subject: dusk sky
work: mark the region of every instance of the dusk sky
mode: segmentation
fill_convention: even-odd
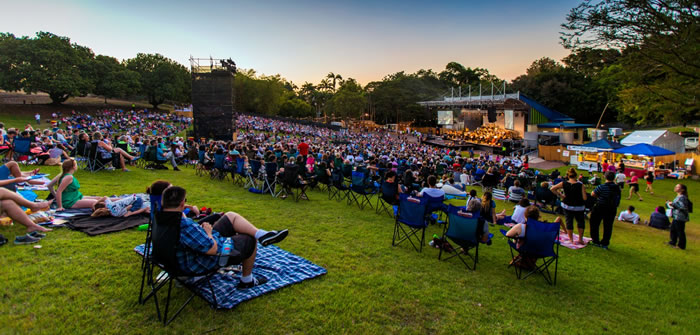
[[[532,61],[545,56],[560,60],[569,53],[558,42],[560,26],[569,10],[578,4],[580,0],[480,1],[257,1],[36,1],[32,0],[10,1],[4,0],[0,13],[0,31],[32,36],[38,31],[47,31],[71,38],[73,42],[90,47],[95,53],[113,56],[121,60],[134,57],[138,52],[162,54],[189,67],[189,55],[202,58],[233,58],[240,68],[253,68],[260,74],[279,74],[299,85],[306,81],[317,84],[329,71],[357,79],[362,85],[398,71],[414,72],[422,68],[441,71],[449,61],[456,61],[468,67],[481,67],[502,78],[510,80],[523,73]]]

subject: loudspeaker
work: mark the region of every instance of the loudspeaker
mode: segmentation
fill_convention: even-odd
[[[206,73],[192,73],[192,97],[195,137],[199,138],[203,137],[218,140],[230,140],[234,131],[234,75],[229,71],[213,71]]]
[[[493,123],[497,121],[497,116],[495,107],[488,107],[487,111],[488,115],[488,121],[491,123]]]

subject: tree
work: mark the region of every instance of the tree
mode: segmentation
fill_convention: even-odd
[[[446,85],[451,86],[463,87],[472,84],[478,83],[480,79],[483,75],[488,74],[488,71],[480,68],[470,69],[472,68],[466,68],[458,62],[449,62],[446,66],[444,71],[440,72],[439,77]]]
[[[339,74],[335,74],[332,72],[330,72],[326,77],[327,80],[328,78],[329,83],[332,83],[332,91],[334,91],[335,93],[336,87],[336,82],[340,82],[338,83],[342,84],[343,80],[342,76]]]
[[[562,60],[567,67],[588,77],[595,77],[605,68],[614,64],[620,59],[622,55],[620,51],[616,49],[604,49],[582,48],[571,53]]]
[[[343,82],[337,92],[332,97],[328,103],[329,105],[329,109],[338,117],[345,119],[356,118],[362,115],[363,112],[366,105],[366,100],[361,86],[353,79],[351,78]]]
[[[140,78],[141,93],[147,97],[149,103],[155,108],[167,100],[179,102],[189,102],[191,89],[191,77],[188,69],[178,63],[159,54],[148,54],[140,53],[134,58],[130,59],[125,62],[127,69],[134,71],[139,74]]]
[[[4,72],[0,76],[0,83],[3,89],[15,90],[21,89],[28,93],[44,92],[48,94],[54,104],[60,104],[72,96],[85,95],[92,91],[94,84],[94,76],[92,72],[92,62],[94,55],[90,49],[76,44],[71,44],[70,39],[45,32],[38,32],[35,38],[22,37],[18,39],[10,34],[1,34],[0,39],[0,60],[0,68]]]
[[[107,98],[124,97],[137,93],[140,89],[139,74],[133,71],[128,69],[116,59],[108,56],[98,55],[94,61],[94,71],[96,79],[94,94],[104,96],[106,105]]]
[[[313,113],[311,105],[305,101],[297,97],[291,95],[284,98],[281,104],[280,103],[279,114],[280,116],[300,118],[310,117],[313,116]]]
[[[562,26],[561,43],[566,47],[575,51],[587,48],[598,48],[619,49],[623,51],[624,57],[621,63],[630,76],[625,88],[619,92],[624,112],[635,116],[639,124],[661,120],[671,121],[675,119],[690,120],[698,117],[698,99],[697,95],[700,90],[700,60],[697,56],[700,52],[700,2],[687,0],[649,1],[611,0],[599,1],[587,0],[571,10]]]

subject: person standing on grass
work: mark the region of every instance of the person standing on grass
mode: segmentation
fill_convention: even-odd
[[[639,198],[639,202],[643,200],[641,196],[638,192],[639,191],[639,187],[638,182],[639,178],[637,177],[635,172],[631,172],[631,177],[629,181],[628,182],[630,188],[629,195],[629,196],[625,199],[630,200],[632,195],[634,194],[638,196]]]
[[[590,233],[593,245],[601,247],[607,250],[610,242],[615,215],[620,202],[621,194],[620,188],[615,182],[615,176],[614,172],[609,171],[605,173],[606,183],[597,186],[591,195],[597,199],[590,216]],[[603,239],[599,240],[599,227],[602,220],[603,224]]]
[[[623,191],[626,180],[626,176],[623,172],[623,170],[618,169],[617,172],[618,173],[614,175],[614,180],[620,189],[621,191],[622,189]]]
[[[578,244],[584,245],[583,236],[585,229],[585,203],[587,199],[587,195],[583,184],[577,180],[577,171],[572,167],[567,173],[568,180],[564,181],[552,187],[551,191],[558,195],[562,200],[562,207],[565,212],[567,233],[569,237],[570,241],[574,242],[573,235],[573,225],[576,219],[579,236]],[[563,193],[559,192],[559,188],[563,190]],[[612,213],[614,217],[615,212]]]
[[[685,225],[688,220],[689,222],[689,213],[692,212],[692,204],[688,197],[687,187],[683,184],[677,184],[673,190],[678,194],[673,201],[667,201],[666,205],[672,209],[672,219],[670,230],[670,238],[669,245],[684,250],[686,249],[686,242]]]
[[[652,185],[652,184],[654,180],[654,174],[652,171],[648,171],[646,177],[645,176],[646,183],[646,187],[645,192],[649,192],[652,196],[654,193]]]
[[[40,121],[41,117],[39,113],[37,112],[34,117],[38,125],[40,125]]]

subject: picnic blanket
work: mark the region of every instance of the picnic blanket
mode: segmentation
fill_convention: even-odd
[[[592,239],[587,237],[583,236],[584,245],[577,244],[573,242],[578,241],[578,234],[573,234],[574,241],[572,242],[569,238],[567,234],[561,231],[559,233],[559,239],[560,245],[570,249],[575,249],[573,250],[585,248]],[[512,227],[516,224],[512,223],[505,223],[504,225],[508,227]]]
[[[273,245],[265,247],[258,244],[257,254],[253,271],[253,275],[266,277],[269,281],[261,286],[243,290],[236,290],[239,279],[238,275],[234,275],[219,273],[214,274],[211,279],[211,283],[214,289],[219,309],[230,309],[243,302],[290,285],[326,274],[327,270],[299,256]],[[199,295],[209,302],[214,303],[207,283],[200,283],[197,288]],[[143,255],[145,244],[133,248],[139,255]]]
[[[89,216],[76,216],[66,219],[67,221],[64,225],[70,229],[83,232],[90,236],[94,236],[102,234],[120,231],[136,227],[143,224],[147,224],[149,220],[149,214],[142,214],[125,217],[113,217],[109,216],[99,217],[94,217],[87,215]]]

